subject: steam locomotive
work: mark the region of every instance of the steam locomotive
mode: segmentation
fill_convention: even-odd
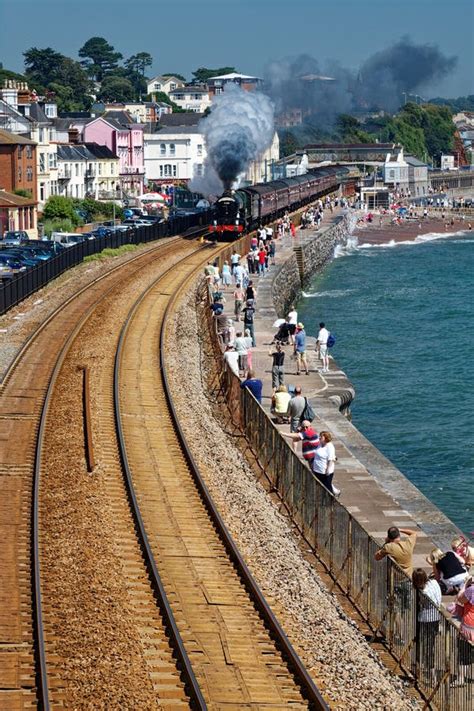
[[[210,232],[217,234],[218,241],[233,240],[237,239],[245,232],[250,231],[261,224],[266,224],[283,215],[286,211],[291,212],[337,189],[349,173],[349,169],[341,166],[330,166],[311,170],[304,175],[258,184],[233,191],[226,190],[214,205],[213,222],[210,226]]]

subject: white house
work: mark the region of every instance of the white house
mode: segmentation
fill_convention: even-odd
[[[211,101],[207,87],[189,85],[176,88],[169,92],[169,98],[181,108],[187,111],[192,111],[198,113],[204,113],[207,108],[211,106]]]
[[[405,156],[405,160],[408,165],[409,185],[409,189],[412,196],[422,196],[428,194],[429,183],[428,178],[428,165],[414,156]]]
[[[153,101],[156,101],[155,96],[158,92],[162,92],[168,95],[174,89],[184,86],[185,82],[174,76],[168,76],[166,77],[158,75],[147,82],[147,93],[151,96]]]
[[[401,148],[395,156],[388,152],[383,168],[383,176],[384,184],[392,188],[398,192],[404,190],[408,190],[409,182],[408,164],[405,160],[403,154],[403,148]]]
[[[162,126],[156,123],[149,132],[146,128],[144,136],[144,155],[146,180],[161,183],[188,182],[195,175],[202,175],[203,164],[206,154],[203,135],[196,125],[184,126]]]
[[[106,146],[90,142],[83,144],[58,146],[58,171],[59,193],[65,196],[78,198],[91,197],[98,199],[115,199],[121,188],[119,158]]]

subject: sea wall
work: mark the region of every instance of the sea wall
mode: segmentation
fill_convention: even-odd
[[[354,217],[349,213],[338,218],[336,222],[325,229],[320,230],[312,237],[308,236],[308,240],[294,247],[293,252],[277,272],[272,283],[272,300],[278,316],[283,317],[287,312],[289,307],[300,295],[303,288],[314,274],[319,272],[333,259],[336,246],[346,242],[351,233],[354,221]]]

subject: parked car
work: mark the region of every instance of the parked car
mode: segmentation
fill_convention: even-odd
[[[21,245],[27,243],[29,239],[28,235],[26,231],[16,230],[18,231],[8,231],[4,233],[3,240],[4,245]]]
[[[7,254],[14,257],[18,258],[24,265],[28,267],[32,267],[36,266],[43,261],[28,251],[18,248],[10,248],[7,250],[3,250],[0,253]]]
[[[71,247],[76,245],[79,243],[85,241],[82,235],[78,233],[70,233],[56,232],[52,232],[51,237],[53,241],[63,245],[66,247]]]
[[[21,261],[16,257],[0,252],[0,265],[1,265],[15,271],[26,271],[27,269],[26,265],[23,265]]]
[[[22,246],[22,249],[27,253],[29,252],[33,256],[43,261],[47,261],[47,260],[51,259],[54,253],[50,250],[45,248],[42,249],[37,247],[34,247],[29,244]]]
[[[150,222],[149,222],[144,219],[126,219],[128,220],[124,220],[122,224],[126,225],[133,228],[137,228],[141,227],[150,226]]]

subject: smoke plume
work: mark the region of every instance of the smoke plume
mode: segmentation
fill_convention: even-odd
[[[456,57],[447,57],[437,47],[430,45],[416,45],[406,36],[390,47],[369,57],[362,65],[359,71],[350,70],[335,62],[326,62],[322,68],[316,59],[306,54],[271,62],[265,69],[265,90],[273,100],[278,114],[297,108],[301,110],[306,121],[323,128],[331,127],[339,113],[353,113],[378,110],[394,112],[404,103],[404,94],[413,96],[452,71],[457,61]]]
[[[192,179],[190,188],[206,195],[219,195],[225,189],[230,189],[240,176],[245,173],[249,166],[271,143],[274,133],[273,105],[268,97],[258,92],[245,91],[234,85],[228,83],[224,92],[214,98],[209,115],[201,120],[199,127],[205,138],[207,155],[204,165],[204,177]]]

